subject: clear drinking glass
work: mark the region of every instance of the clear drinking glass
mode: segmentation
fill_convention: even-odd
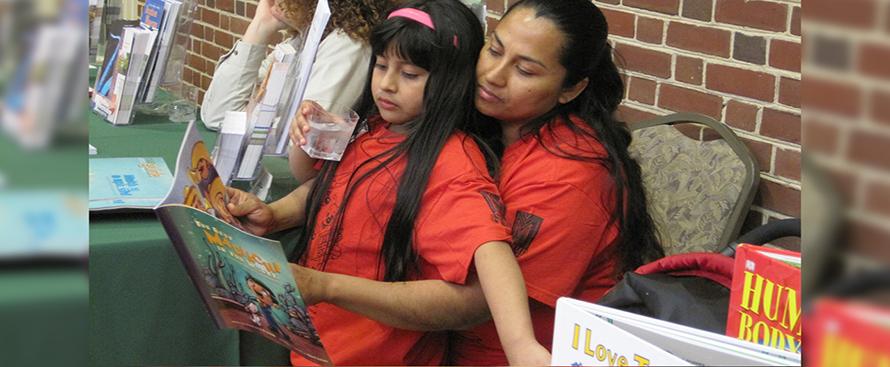
[[[358,121],[358,114],[349,108],[335,108],[331,112],[317,107],[307,116],[310,129],[305,136],[307,143],[301,147],[312,158],[339,161],[349,142]]]
[[[170,103],[168,116],[170,121],[175,122],[189,122],[195,120],[197,116],[197,100],[198,90],[195,86],[187,84],[183,82],[180,86],[180,92],[178,98]]]

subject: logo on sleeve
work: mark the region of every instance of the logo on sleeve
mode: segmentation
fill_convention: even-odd
[[[499,195],[488,191],[480,191],[480,193],[483,197],[488,205],[491,211],[492,215],[492,220],[497,223],[504,225],[506,225],[505,215],[506,209],[504,204]]]
[[[512,227],[513,251],[515,256],[519,256],[525,253],[533,240],[535,239],[540,229],[543,219],[541,217],[522,211],[517,211],[515,220]]]

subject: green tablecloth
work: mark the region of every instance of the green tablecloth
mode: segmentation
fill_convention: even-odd
[[[287,350],[254,335],[230,330],[217,330],[213,323],[160,224],[152,213],[139,214],[106,214],[90,215],[90,356],[92,365],[214,365],[287,364]],[[112,126],[90,112],[90,143],[98,149],[97,157],[163,157],[170,168],[174,170],[176,157],[187,124],[172,123],[165,118],[138,114],[131,126]],[[263,162],[274,178],[270,197],[277,198],[296,187],[296,182],[289,174],[286,158],[266,158]],[[207,146],[212,147],[217,135],[198,123]]]

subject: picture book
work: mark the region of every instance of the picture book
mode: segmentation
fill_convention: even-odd
[[[744,340],[796,353],[801,352],[801,253],[760,246],[743,244],[738,247],[735,259],[727,322],[726,335]]]
[[[225,206],[228,200],[224,186],[211,161],[205,145],[192,121],[188,128],[177,160],[174,181],[166,199],[155,210],[186,270],[218,327],[238,329],[256,333],[304,356],[313,362],[328,365],[330,360],[311,321],[295,280],[291,273],[286,256],[280,243],[252,235],[239,229],[239,222],[229,214]]]
[[[552,365],[595,366],[720,365],[772,366],[777,365],[800,365],[800,355],[781,351],[717,334],[665,321],[564,297],[559,299],[557,303],[552,350]]]
[[[89,230],[89,219],[84,209],[86,204],[82,190],[72,191],[57,189],[35,189],[31,190],[0,190],[0,230],[3,234],[3,244],[0,248],[0,259],[8,261],[24,260],[25,261],[50,258],[84,259],[88,257]]]
[[[890,309],[860,302],[835,299],[823,299],[816,302],[808,314],[805,322],[807,331],[805,337],[807,346],[804,351],[808,366],[817,367],[847,367],[890,366],[890,351],[887,347],[890,340]]]
[[[151,210],[163,201],[173,182],[173,177],[164,160],[158,156],[149,158],[89,158],[89,211],[130,210]]]

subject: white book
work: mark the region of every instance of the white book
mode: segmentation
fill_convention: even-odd
[[[249,142],[246,148],[236,176],[239,179],[246,180],[255,178],[267,144],[267,140],[276,118],[279,114],[278,107],[288,80],[291,80],[291,72],[296,56],[296,49],[288,44],[279,44],[273,52],[273,62],[269,69],[268,73],[254,98],[254,102],[249,109],[249,117],[248,124],[251,134]]]
[[[133,114],[133,107],[136,99],[136,95],[147,60],[151,45],[151,31],[137,27],[126,27],[123,33],[123,44],[121,50],[121,57],[128,57],[127,61],[121,61],[127,64],[126,68],[116,76],[115,89],[115,108],[108,121],[115,125],[126,125],[131,123]]]
[[[319,0],[308,32],[301,50],[299,65],[299,71],[297,75],[297,81],[291,93],[290,99],[291,103],[275,135],[277,141],[274,152],[275,155],[284,155],[286,150],[288,139],[290,125],[302,102],[305,91],[318,48],[321,42],[322,36],[331,15],[331,11],[327,0]]]
[[[622,361],[630,365],[744,365],[749,366],[800,365],[800,355],[777,350],[742,341],[722,335],[598,305],[567,298],[560,298],[557,303],[551,363],[555,365],[573,365],[598,366],[619,365]]]
[[[246,112],[242,111],[227,111],[212,155],[213,162],[223,183],[227,185],[229,184],[237,166],[238,161],[241,157],[241,151],[247,132],[247,121]]]

